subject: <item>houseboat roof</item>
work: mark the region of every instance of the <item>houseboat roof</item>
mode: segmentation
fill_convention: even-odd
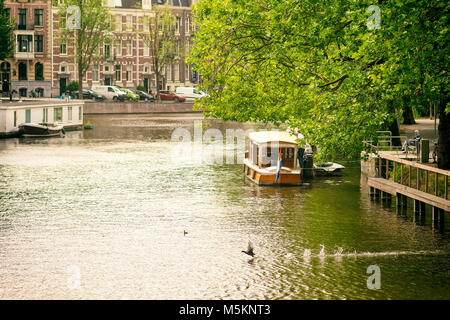
[[[299,144],[296,140],[296,136],[290,134],[290,133],[283,131],[261,131],[257,132],[251,132],[249,135],[249,139],[254,142],[258,144],[266,143],[271,142],[276,142],[274,141],[281,142],[295,144]]]

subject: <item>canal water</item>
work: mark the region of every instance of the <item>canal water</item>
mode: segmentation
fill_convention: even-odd
[[[450,299],[450,233],[432,227],[429,211],[424,221],[418,221],[410,211],[397,213],[395,208],[370,201],[358,162],[340,162],[347,167],[343,177],[317,179],[300,187],[259,187],[245,180],[242,164],[219,160],[231,152],[242,158],[244,146],[228,142],[223,146],[211,142],[192,149],[200,118],[197,114],[164,116],[134,115],[88,116],[95,129],[68,133],[66,138],[34,139],[9,139],[0,141],[0,299],[402,299]],[[226,129],[259,129],[263,126],[203,120],[202,124],[226,135]],[[192,134],[192,142],[171,141],[175,129]],[[254,243],[256,256],[252,258],[244,254],[249,239]],[[200,161],[195,157],[199,152],[210,161]]]

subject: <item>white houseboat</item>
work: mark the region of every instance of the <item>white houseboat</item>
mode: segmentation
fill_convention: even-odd
[[[84,102],[79,100],[72,101],[60,100],[54,100],[26,101],[20,102],[16,101],[10,102],[4,99],[0,105],[0,137],[18,136],[20,133],[19,126],[26,124],[54,123],[63,126],[64,130],[75,130],[82,129],[83,125],[83,108]]]

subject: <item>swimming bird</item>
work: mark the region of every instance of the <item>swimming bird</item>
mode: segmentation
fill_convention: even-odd
[[[310,257],[311,255],[311,250],[309,249],[304,249],[304,251],[303,256],[306,257]]]
[[[321,248],[320,253],[319,251],[319,256],[323,256],[321,257],[325,256],[325,248],[324,250],[325,246],[322,244],[320,244]]]
[[[184,237],[187,233],[188,235],[188,232],[184,230]]]
[[[250,242],[252,241],[248,241],[248,247],[247,251],[242,250],[242,252],[253,257],[254,255],[253,249],[254,250],[252,243]]]

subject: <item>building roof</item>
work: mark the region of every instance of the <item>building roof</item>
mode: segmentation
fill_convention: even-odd
[[[191,0],[152,0],[152,5],[162,5],[167,3],[167,2],[172,6],[186,7],[190,7],[191,5]]]
[[[115,7],[126,8],[131,8],[135,9],[137,5],[138,6],[141,6],[142,4],[142,0],[115,0]]]
[[[261,131],[257,132],[251,132],[249,135],[249,139],[253,141],[258,144],[266,143],[271,142],[281,142],[294,144],[298,144],[297,140],[296,142],[296,137],[287,132],[283,131]]]

